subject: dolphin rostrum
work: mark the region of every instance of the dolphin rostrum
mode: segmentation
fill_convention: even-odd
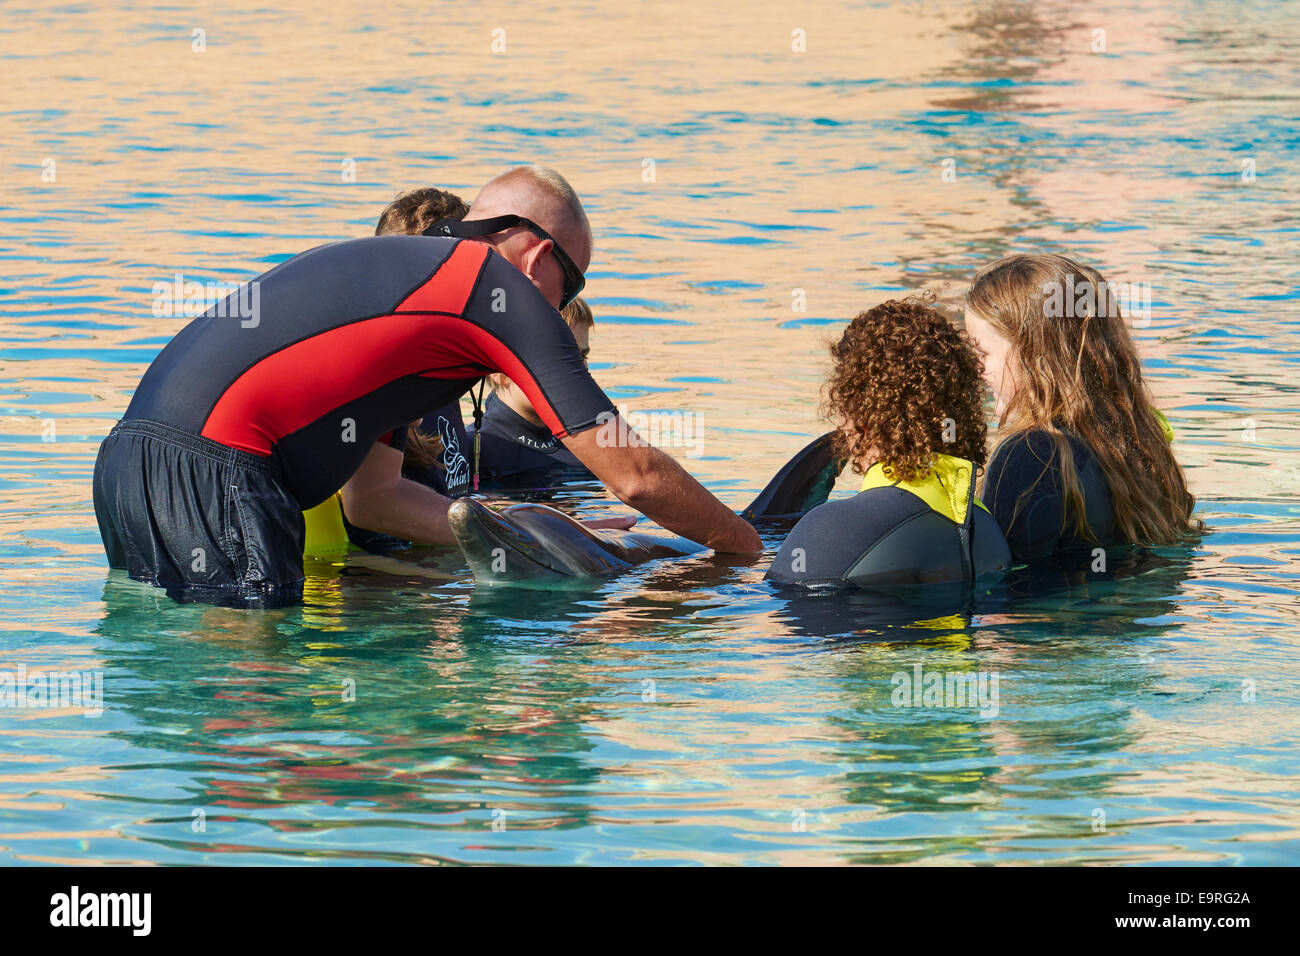
[[[685,556],[706,550],[703,546],[679,537],[629,531],[594,530],[553,508],[536,503],[517,504],[495,511],[474,498],[455,499],[447,512],[451,529],[477,583],[522,585],[553,584],[563,579],[610,575],[657,558]],[[748,520],[796,516],[825,501],[843,464],[832,457],[831,435],[825,435],[805,447],[785,465],[742,515]]]

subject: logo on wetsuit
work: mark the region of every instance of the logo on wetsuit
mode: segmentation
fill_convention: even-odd
[[[437,428],[443,446],[442,463],[446,473],[446,484],[449,497],[457,497],[467,493],[470,481],[470,464],[460,450],[458,434],[446,417],[440,415],[437,420]]]
[[[539,439],[529,434],[521,432],[514,437],[516,442],[534,450],[548,454],[554,453],[560,445],[560,441],[552,435],[545,439]]]

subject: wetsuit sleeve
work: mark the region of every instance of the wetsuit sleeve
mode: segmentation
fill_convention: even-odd
[[[987,467],[982,499],[1003,531],[1014,559],[1020,563],[1048,557],[1055,552],[1065,532],[1066,508],[1053,442],[1045,432],[1029,432],[1012,436],[997,447]]]
[[[489,255],[464,311],[464,318],[483,331],[477,346],[483,366],[505,373],[526,394],[537,413],[555,436],[561,438],[597,425],[600,414],[613,410],[613,405],[589,373],[569,327],[529,280],[495,251]]]

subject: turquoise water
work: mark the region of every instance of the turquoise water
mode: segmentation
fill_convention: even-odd
[[[102,678],[103,710],[0,708],[0,863],[975,863],[1294,864],[1300,856],[1298,793],[1300,461],[1296,414],[1299,21],[1285,3],[1057,4],[868,4],[791,17],[780,4],[725,14],[670,3],[652,13],[595,5],[573,12],[411,6],[380,14],[288,4],[274,10],[34,8],[0,25],[0,165],[0,592],[0,672],[86,671]],[[864,600],[797,601],[762,584],[764,563],[701,557],[660,562],[589,588],[549,593],[473,589],[454,554],[420,552],[408,572],[313,563],[303,607],[255,614],[183,606],[106,570],[89,500],[93,455],[153,355],[183,323],[150,315],[151,288],[179,271],[201,281],[244,281],[312,244],[365,233],[394,191],[431,182],[469,194],[498,168],[530,158],[565,170],[589,203],[598,241],[587,293],[597,317],[592,368],[613,397],[636,411],[692,411],[704,424],[704,444],[685,464],[737,509],[814,433],[826,342],[852,314],[896,292],[929,287],[952,303],[977,265],[1013,249],[1060,250],[1151,288],[1152,316],[1133,330],[1210,533],[1196,547],[1154,555],[1119,576],[1000,599],[965,619],[940,606],[902,615]],[[918,664],[923,675],[997,679],[997,707],[894,705]],[[599,488],[575,483],[556,499],[586,515],[621,511]],[[495,26],[506,29],[508,53],[488,49]],[[791,29],[806,29],[807,52],[791,51]],[[203,24],[208,49],[194,53],[190,30]]]

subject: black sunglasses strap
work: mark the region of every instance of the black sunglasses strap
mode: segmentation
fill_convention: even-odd
[[[479,220],[463,220],[445,219],[437,221],[424,230],[423,235],[430,236],[451,236],[461,238],[475,238],[492,234],[522,223],[522,217],[511,214]]]

